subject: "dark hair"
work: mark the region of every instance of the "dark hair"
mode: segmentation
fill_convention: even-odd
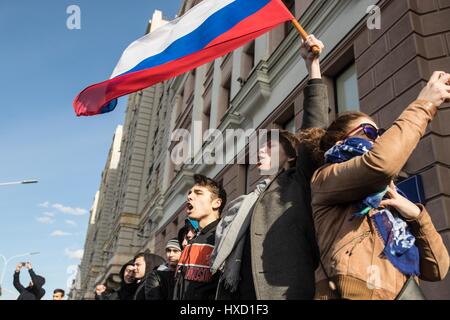
[[[205,187],[218,198],[222,200],[221,205],[219,209],[219,213],[221,214],[223,209],[225,206],[227,199],[226,191],[225,190],[222,185],[212,179],[209,178],[203,175],[198,174],[194,174],[194,184],[203,187]]]
[[[53,292],[54,294],[59,293],[63,294],[61,295],[64,296],[65,295],[65,291],[62,289],[55,289]]]
[[[145,259],[145,255],[147,255],[143,252],[139,252],[141,253],[136,254],[133,259],[133,261],[136,261],[136,259],[141,258],[141,257]]]
[[[324,164],[324,157],[320,147],[322,137],[326,134],[326,130],[322,128],[308,128],[310,129],[301,130],[297,135],[300,144],[299,151],[301,152],[300,157],[308,157],[312,162],[314,167],[312,168],[313,172]]]
[[[179,229],[177,237],[179,243],[181,248],[183,248],[183,242],[188,232],[188,230],[187,226],[185,226],[180,229]]]
[[[325,135],[322,138],[320,144],[320,148],[323,154],[335,145],[339,141],[344,139],[346,134],[352,129],[349,125],[353,122],[361,118],[367,118],[374,121],[370,116],[364,113],[360,112],[347,112],[338,116],[337,119],[332,122],[326,131]]]
[[[295,160],[291,160],[287,162],[291,168],[296,166],[297,153],[298,147],[299,149],[300,142],[296,135],[286,130],[277,130],[278,132],[279,142],[288,158],[292,158]],[[269,142],[272,138],[272,135],[275,130],[270,130],[267,134],[267,139]]]
[[[298,139],[300,140],[300,144],[304,149],[304,151],[309,152],[312,159],[315,163],[315,169],[317,169],[323,165],[324,161],[324,154],[330,149],[339,141],[344,139],[346,134],[351,130],[350,124],[355,121],[361,118],[367,118],[375,122],[369,115],[361,112],[347,112],[339,115],[330,125],[326,130],[319,128],[312,128],[301,131],[298,135]]]

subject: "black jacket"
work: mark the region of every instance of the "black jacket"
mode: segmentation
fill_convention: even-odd
[[[195,238],[186,247],[183,251],[178,264],[176,272],[176,282],[174,292],[174,300],[214,300],[216,293],[219,277],[217,273],[212,275],[210,268],[210,256],[214,248],[215,242],[215,233],[219,220],[216,220],[201,230]]]
[[[175,285],[175,270],[166,270],[162,271],[158,270],[153,270],[146,279],[145,286],[145,300],[173,300],[173,293]]]
[[[45,294],[45,290],[41,287],[45,284],[45,278],[41,276],[36,275],[32,269],[30,269],[29,272],[33,285],[32,287],[29,286],[26,288],[21,285],[19,277],[20,277],[20,272],[15,272],[14,277],[13,284],[16,289],[20,294],[17,300],[41,300]]]
[[[161,257],[154,254],[146,253],[145,254],[144,259],[146,263],[146,265],[145,276],[139,282],[134,296],[134,300],[146,300],[146,292],[145,287],[147,279],[153,270],[157,268],[157,266],[158,266],[164,263],[164,261]]]
[[[124,265],[122,267],[119,273],[120,279],[121,279],[120,288],[116,290],[109,294],[103,294],[100,296],[96,296],[96,300],[133,300],[138,286],[136,282],[129,284],[125,283],[124,276],[125,270],[127,266],[134,265],[134,260],[130,260]]]

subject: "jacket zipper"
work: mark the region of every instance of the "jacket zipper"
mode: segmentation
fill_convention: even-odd
[[[344,244],[332,255],[331,260],[333,260],[340,251],[350,244],[358,240],[360,241],[357,243],[361,243],[366,237],[368,237],[371,233],[370,229],[362,234],[356,237],[355,237],[348,241]],[[354,246],[350,251],[351,254],[354,248]]]

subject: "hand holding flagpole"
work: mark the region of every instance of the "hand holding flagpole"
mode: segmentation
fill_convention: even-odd
[[[304,42],[305,41],[306,41],[308,36],[309,36],[308,34],[303,28],[298,21],[295,18],[291,20],[291,21],[295,27],[298,31]],[[321,50],[318,45],[314,45],[311,49],[314,55],[318,56],[319,55],[320,55]]]

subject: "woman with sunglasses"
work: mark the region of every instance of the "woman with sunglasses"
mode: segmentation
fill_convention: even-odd
[[[312,207],[317,239],[321,257],[321,265],[316,271],[316,299],[346,299],[385,300],[396,299],[406,284],[418,278],[429,281],[440,281],[445,277],[449,268],[449,255],[424,206],[411,203],[392,182],[399,173],[424,134],[428,124],[433,119],[442,103],[450,100],[450,73],[435,72],[416,100],[407,108],[387,131],[380,129],[372,118],[363,113],[355,112],[342,115],[332,123],[320,141],[320,150],[324,151],[325,165],[317,170],[312,179]]]

